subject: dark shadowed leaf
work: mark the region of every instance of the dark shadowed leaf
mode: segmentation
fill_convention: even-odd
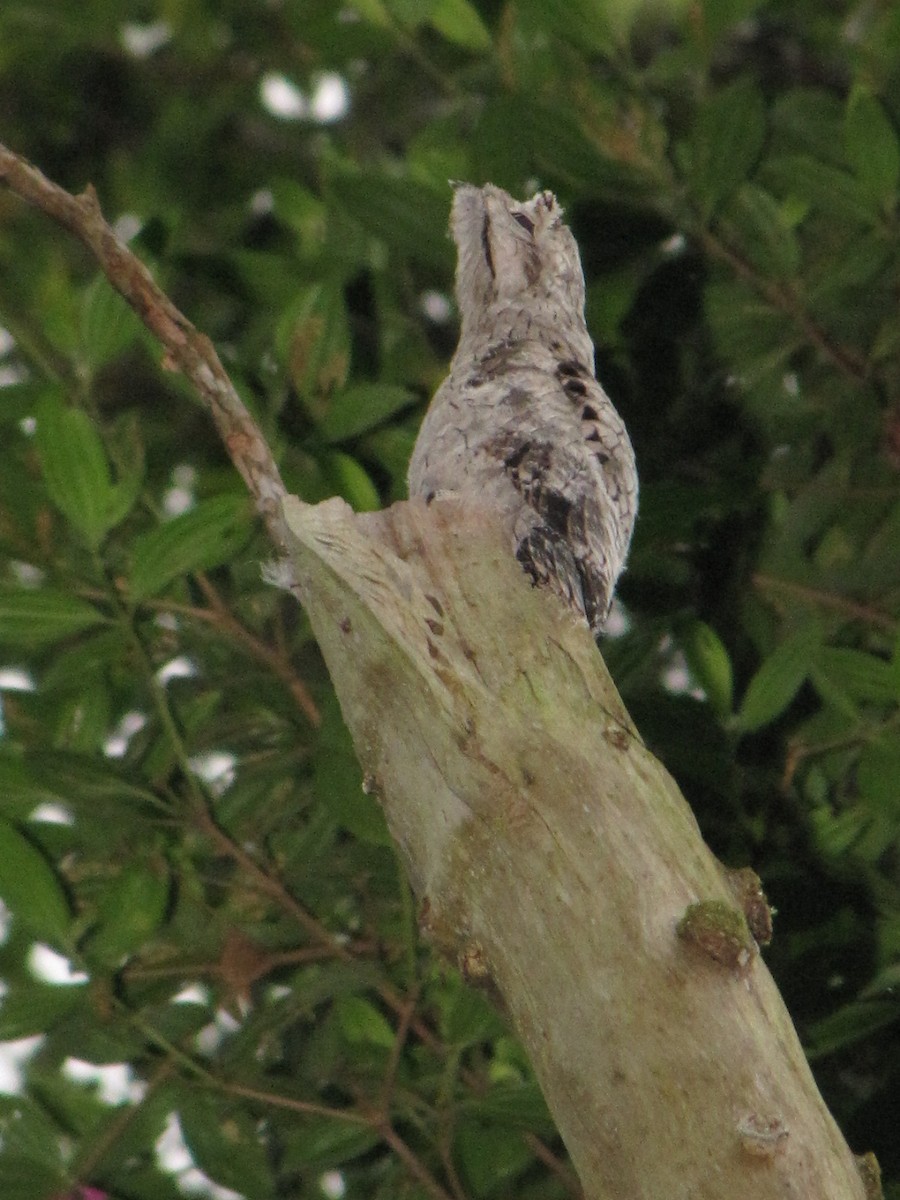
[[[729,85],[707,98],[700,109],[694,128],[691,149],[692,182],[701,200],[704,218],[708,220],[722,202],[748,178],[759,157],[765,133],[765,114],[761,94],[751,81],[744,79]]]
[[[807,1056],[813,1061],[863,1040],[884,1027],[895,1025],[899,1019],[896,1002],[883,1000],[868,1000],[845,1006],[819,1021],[809,1029],[804,1040]]]
[[[417,397],[407,389],[387,384],[362,383],[338,393],[331,399],[320,427],[320,432],[329,442],[337,442],[357,436],[381,424],[394,414],[416,402]]]
[[[353,1121],[334,1118],[305,1116],[298,1118],[298,1137],[293,1139],[287,1153],[285,1165],[288,1169],[324,1170],[335,1169],[369,1151],[379,1143],[379,1136],[368,1125]]]
[[[857,769],[857,782],[861,796],[874,808],[890,820],[892,828],[900,825],[900,738],[887,736],[867,746],[863,751]]]
[[[844,141],[847,158],[855,176],[877,215],[885,215],[895,208],[900,178],[900,147],[896,131],[879,100],[863,87],[855,87],[848,100],[844,128]]]
[[[744,183],[739,188],[729,208],[729,219],[734,222],[736,237],[748,259],[767,276],[786,278],[794,276],[800,267],[800,248],[793,229],[785,214],[784,206],[778,204],[765,190],[751,183]]]
[[[453,250],[446,233],[451,197],[449,183],[444,194],[404,176],[389,175],[382,172],[352,170],[342,166],[334,169],[332,185],[336,202],[366,230],[383,241],[394,251],[425,263],[449,277],[453,264]]]
[[[490,1195],[502,1182],[510,1180],[527,1167],[532,1160],[532,1152],[518,1132],[490,1123],[483,1124],[467,1121],[460,1126],[455,1141],[455,1146],[463,1173],[474,1195],[478,1197]]]
[[[787,708],[812,668],[821,645],[822,631],[816,622],[810,621],[806,626],[792,634],[773,651],[750,681],[736,719],[736,727],[743,732],[751,732],[771,722]]]
[[[860,182],[848,172],[810,156],[795,154],[770,159],[762,173],[767,187],[776,195],[799,198],[813,208],[839,221],[849,221],[859,224],[869,224],[872,218],[872,207]]]

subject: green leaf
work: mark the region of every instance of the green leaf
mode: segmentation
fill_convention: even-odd
[[[728,211],[729,220],[735,222],[735,233],[749,260],[762,271],[777,278],[787,278],[797,275],[800,265],[800,250],[794,231],[785,215],[784,206],[756,184],[746,183],[740,186]]]
[[[691,146],[691,169],[689,183],[696,191],[704,221],[709,220],[723,201],[747,179],[759,157],[765,135],[766,122],[764,104],[760,93],[750,79],[742,79],[713,94],[702,106],[694,123]]]
[[[523,0],[521,7],[535,29],[545,36],[548,32],[593,54],[615,54],[627,41],[630,28],[641,0]]]
[[[84,1002],[88,984],[64,986],[43,984],[36,980],[28,979],[27,983],[19,983],[10,987],[4,995],[0,1011],[0,1041],[15,1040],[49,1032]]]
[[[768,160],[762,174],[768,189],[785,197],[796,197],[836,221],[849,221],[855,224],[870,224],[872,217],[871,205],[859,181],[848,172],[807,155],[786,155]]]
[[[308,1171],[334,1169],[366,1153],[379,1143],[381,1139],[368,1124],[340,1120],[335,1117],[299,1117],[298,1124],[298,1136],[288,1143],[282,1167],[287,1172],[301,1168]]]
[[[764,662],[748,685],[736,722],[736,727],[745,733],[754,731],[771,722],[788,707],[815,663],[821,644],[821,629],[817,623],[811,622],[780,644]]]
[[[509,1181],[526,1168],[533,1160],[533,1154],[519,1132],[491,1124],[482,1125],[467,1121],[460,1125],[455,1141],[455,1147],[463,1173],[475,1197],[487,1196]]]
[[[38,1101],[20,1093],[15,1095],[0,1095],[0,1145],[2,1149],[2,1162],[6,1161],[8,1155],[19,1156],[49,1169],[52,1163],[54,1168],[62,1166],[62,1132],[57,1122]],[[4,1197],[14,1194],[0,1191]],[[56,991],[70,990],[56,987]]]
[[[101,439],[89,417],[80,410],[66,406],[54,395],[47,395],[38,408],[36,442],[50,498],[74,528],[78,530],[92,549],[98,548],[107,532],[124,517],[133,502],[134,489],[132,480],[113,485],[109,463]]]
[[[844,647],[823,647],[817,658],[817,670],[825,673],[834,684],[842,689],[853,699],[887,705],[900,703],[900,681],[890,663],[874,655]]]
[[[843,165],[841,131],[844,118],[844,106],[836,94],[823,87],[794,86],[781,92],[773,102],[770,112],[775,154],[792,153],[807,154],[816,159],[838,166]]]
[[[109,966],[118,966],[124,958],[144,944],[158,928],[166,912],[170,887],[168,876],[162,871],[138,863],[126,867],[106,890],[99,908],[98,925],[88,941],[87,952],[91,959]]]
[[[270,182],[269,186],[271,190],[276,214],[298,234],[298,248],[302,251],[309,246],[317,254],[327,228],[327,207],[314,193],[291,178],[278,178]]]
[[[323,457],[323,466],[333,486],[334,491],[348,502],[356,512],[375,511],[381,508],[381,500],[377,489],[367,473],[357,460],[346,454],[339,451],[332,451]]]
[[[448,185],[445,194],[404,176],[339,167],[333,170],[335,202],[371,234],[381,239],[392,250],[433,267],[445,277],[452,272],[454,256],[450,241],[446,234],[452,196]]]
[[[362,774],[350,735],[343,720],[337,701],[333,693],[322,704],[322,724],[313,755],[313,767],[316,792],[322,798],[334,820],[356,837],[369,844],[387,846],[392,844],[383,811],[374,795],[363,793]]]
[[[45,1200],[49,1197],[66,1195],[67,1181],[62,1173],[47,1166],[45,1162],[4,1150],[0,1158],[0,1195],[7,1197],[14,1197],[18,1200]]]
[[[40,798],[80,807],[85,817],[102,813],[104,820],[115,806],[127,801],[132,810],[152,805],[155,797],[150,785],[138,786],[108,760],[97,756],[58,751],[49,751],[45,746],[35,750],[25,763],[36,786],[44,792]]]
[[[900,1018],[896,1001],[891,999],[854,1002],[841,1008],[814,1024],[807,1032],[805,1040],[805,1049],[808,1058],[813,1061],[855,1044],[881,1029],[897,1023]]]
[[[206,570],[232,560],[250,536],[251,529],[247,499],[235,493],[201,501],[191,510],[136,538],[134,542],[130,580],[130,595],[135,602],[157,595],[173,580],[194,571]]]
[[[682,637],[681,642],[691,673],[703,689],[715,712],[723,718],[731,713],[733,698],[733,679],[731,663],[727,650],[716,632],[703,621],[694,621]]]
[[[522,1082],[505,1082],[494,1084],[484,1096],[459,1103],[459,1111],[470,1117],[477,1117],[509,1128],[533,1131],[540,1130],[550,1134],[554,1128],[554,1123],[539,1085],[532,1080]],[[492,1036],[498,1036],[495,1029]]]
[[[12,821],[24,820],[31,814],[37,805],[47,799],[45,791],[35,782],[22,758],[8,743],[0,738],[0,813]]]
[[[823,804],[812,810],[811,821],[816,847],[823,857],[837,862],[844,860],[858,842],[870,820],[870,815],[863,807],[858,805],[836,813]]]
[[[721,51],[720,40],[733,26],[749,17],[763,6],[764,0],[715,0],[715,3],[706,3],[697,11],[698,17],[696,23],[692,20],[689,24],[691,33],[700,35],[711,49],[713,57]]]
[[[274,1194],[271,1176],[264,1150],[253,1121],[248,1113],[239,1109],[232,1103],[208,1095],[183,1095],[178,1107],[179,1121],[188,1147],[198,1166],[215,1181],[256,1200],[264,1200]]]
[[[68,695],[61,699],[52,728],[54,746],[74,751],[88,752],[101,750],[111,725],[111,699],[108,686],[104,681],[86,678],[82,686],[78,686]],[[71,688],[71,675],[68,682]]]
[[[852,89],[847,104],[844,127],[844,144],[848,162],[863,191],[871,202],[876,215],[890,213],[896,205],[900,172],[900,147],[895,129],[879,100],[863,87],[857,86]]]
[[[787,363],[801,340],[795,325],[742,284],[730,282],[711,282],[705,289],[706,313],[721,357],[727,362],[742,386],[749,391],[761,382],[773,384],[766,389],[764,409],[757,415],[768,421],[781,414],[772,411],[779,393],[774,388],[774,381],[783,374]]]
[[[277,345],[290,377],[299,394],[314,411],[317,399],[344,385],[348,373],[350,357],[350,339],[349,320],[341,285],[334,281],[327,281],[302,288],[281,319],[276,336]]]
[[[573,106],[560,101],[555,102],[518,95],[500,98],[500,112],[505,114],[507,133],[510,128],[517,128],[517,139],[522,138],[531,151],[533,165],[549,175],[589,194],[606,191],[614,195],[635,199],[645,194],[647,182],[644,175],[623,162],[612,159],[603,149],[590,126],[586,126]]]
[[[869,745],[863,750],[857,765],[857,784],[861,797],[873,807],[890,818],[896,831],[900,836],[900,740],[894,735],[893,739],[884,738]]]
[[[429,16],[429,23],[448,40],[473,51],[485,51],[491,47],[491,36],[474,6],[467,0],[438,0]]]
[[[0,644],[30,649],[34,649],[54,643],[107,621],[101,612],[92,605],[69,594],[42,587],[33,589],[0,587]]]
[[[125,351],[142,332],[142,327],[135,313],[104,276],[98,275],[85,290],[82,302],[82,342],[88,361],[95,370]]]
[[[390,15],[382,0],[351,0],[352,6],[364,19],[379,27],[388,28],[391,23]]]
[[[396,1036],[387,1019],[368,1001],[358,995],[341,996],[335,1003],[339,1025],[346,1039],[352,1043],[363,1043],[378,1046],[389,1050],[393,1048],[396,1041]]]
[[[58,947],[66,945],[70,924],[69,906],[60,882],[46,858],[18,829],[0,818],[0,896],[16,920],[35,937]]]
[[[415,403],[417,398],[409,390],[393,385],[370,383],[361,383],[341,391],[332,397],[320,426],[320,432],[329,442],[339,442],[356,436],[381,424],[398,411]]]
[[[459,984],[451,999],[443,1024],[444,1037],[458,1049],[502,1035],[504,1031],[503,1023],[496,1010],[478,990]]]

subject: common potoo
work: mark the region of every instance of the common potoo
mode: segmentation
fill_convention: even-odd
[[[520,204],[496,186],[478,187],[457,185],[450,224],[458,252],[456,290],[461,320],[460,340],[448,376],[435,395],[420,430],[409,468],[409,492],[429,499],[453,494],[477,499],[507,518],[515,553],[536,584],[553,588],[572,608],[584,615],[595,635],[603,629],[618,576],[623,569],[637,509],[637,477],[632,447],[623,423],[594,375],[594,350],[584,319],[584,282],[577,246],[553,194],[545,191]]]

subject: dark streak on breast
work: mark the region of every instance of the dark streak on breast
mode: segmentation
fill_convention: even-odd
[[[578,379],[566,379],[563,384],[563,388],[567,396],[571,399],[576,399],[585,395],[587,391],[586,385]]]
[[[575,360],[565,360],[556,367],[556,372],[560,379],[567,379],[582,377],[589,377],[590,373],[584,365]]]
[[[486,211],[485,213],[481,233],[481,239],[484,257],[492,278],[496,278],[490,242],[490,219]]]

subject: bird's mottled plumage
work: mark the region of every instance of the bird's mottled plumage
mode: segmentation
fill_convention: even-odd
[[[553,194],[544,191],[519,204],[498,187],[457,186],[450,225],[459,252],[456,287],[461,320],[460,340],[448,376],[434,397],[420,431],[409,468],[409,494],[428,498],[455,494],[477,499],[507,517],[516,555],[536,583],[552,588],[599,633],[607,616],[616,580],[623,569],[637,508],[637,479],[633,452],[625,427],[594,375],[594,351],[584,320],[584,283],[577,246]]]

